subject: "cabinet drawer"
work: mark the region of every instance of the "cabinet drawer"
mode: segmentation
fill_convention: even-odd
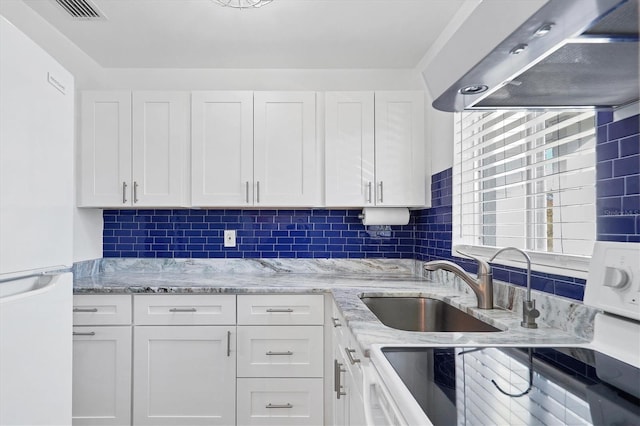
[[[323,377],[323,326],[238,326],[237,334],[237,359],[238,377]]]
[[[322,325],[324,320],[324,297],[321,295],[242,295],[238,297],[238,325]]]
[[[250,379],[240,378],[237,382],[237,425],[269,425],[280,426],[323,425],[323,379]]]
[[[235,308],[235,295],[134,295],[134,324],[139,325],[234,325],[236,313]]]
[[[73,295],[73,325],[124,325],[131,324],[132,315],[131,300],[131,295]]]

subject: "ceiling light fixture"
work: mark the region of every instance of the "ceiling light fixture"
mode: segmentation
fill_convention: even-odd
[[[225,7],[228,7],[240,9],[255,8],[259,8],[272,2],[274,0],[214,0],[219,4]]]

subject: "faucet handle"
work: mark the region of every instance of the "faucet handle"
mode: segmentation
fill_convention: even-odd
[[[461,255],[469,258],[475,260],[478,264],[478,276],[485,275],[489,275],[492,273],[490,264],[484,260],[477,257],[469,254],[458,249],[455,249],[457,253]]]

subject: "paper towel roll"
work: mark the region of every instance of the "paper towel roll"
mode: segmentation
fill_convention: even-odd
[[[363,216],[362,221],[363,225],[405,225],[409,223],[410,214],[408,208],[398,208],[376,207],[369,208],[363,208],[362,214]]]

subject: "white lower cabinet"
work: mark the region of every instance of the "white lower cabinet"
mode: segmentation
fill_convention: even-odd
[[[238,352],[237,425],[323,425],[324,411],[323,399],[324,339],[324,295],[239,295],[238,300]]]
[[[238,377],[322,377],[323,373],[323,328],[316,326],[238,326]]]
[[[321,403],[323,394],[323,378],[318,378],[238,378],[237,387],[238,400],[237,415],[237,426],[252,425],[294,426],[309,425],[322,425],[323,413],[323,404]]]
[[[134,405],[133,420],[135,425],[232,425],[235,421],[235,354],[231,346],[232,337],[235,333],[235,327],[229,326],[136,326],[134,333],[134,390],[133,397]]]
[[[131,423],[131,326],[96,326],[94,327],[74,327],[73,334],[73,378],[72,419],[73,425],[127,425]]]
[[[366,424],[364,409],[363,388],[363,364],[368,363],[368,358],[365,358],[355,340],[349,331],[344,320],[335,306],[332,313],[333,341],[333,421],[333,426],[361,426]]]
[[[73,325],[72,422],[74,426],[84,425],[119,426],[131,424],[131,373],[132,351],[131,295],[75,295],[73,301]]]
[[[177,426],[202,425],[324,425],[324,295],[240,295],[83,295],[74,297],[73,425],[173,425]]]

